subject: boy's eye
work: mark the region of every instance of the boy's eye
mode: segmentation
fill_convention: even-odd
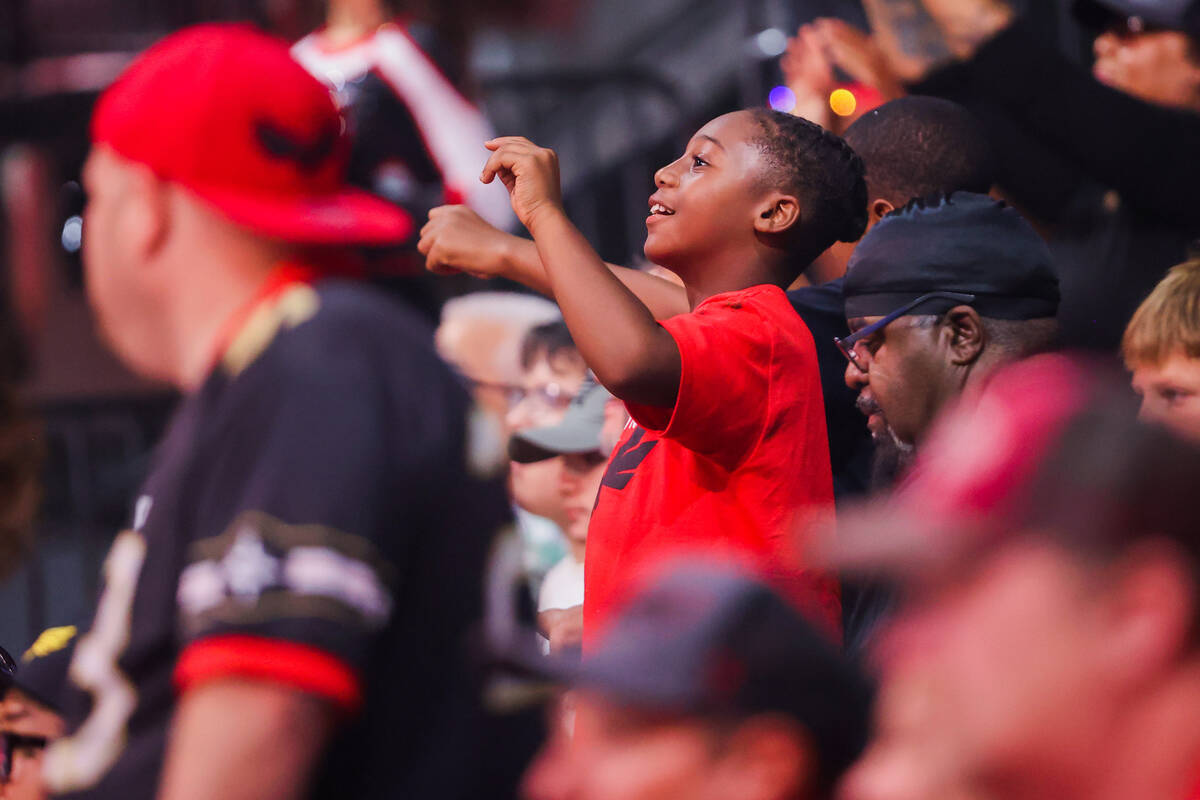
[[[1159,390],[1160,397],[1170,405],[1178,404],[1188,397],[1190,393],[1180,389],[1172,387],[1166,387]]]
[[[692,156],[693,167],[707,166],[708,164],[703,158],[697,155]]]

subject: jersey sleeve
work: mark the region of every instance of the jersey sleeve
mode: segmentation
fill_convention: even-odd
[[[378,368],[343,348],[334,353],[316,353],[316,364],[286,354],[254,364],[228,390],[233,396],[222,402],[192,480],[194,528],[177,587],[176,599],[183,649],[174,677],[180,691],[212,678],[238,676],[286,683],[352,709],[360,700],[360,677],[373,641],[390,620],[407,531],[422,488],[421,442],[409,454],[390,444],[388,431],[404,426]]]
[[[673,317],[661,323],[674,339],[679,349],[681,361],[681,377],[675,405],[669,409],[627,404],[630,414],[639,425],[714,460],[726,469],[733,469],[758,442],[766,423],[775,345],[774,330],[750,302],[735,297],[714,302],[691,313]]]

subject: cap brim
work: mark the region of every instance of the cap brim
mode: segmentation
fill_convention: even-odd
[[[243,192],[208,188],[191,188],[196,195],[216,208],[233,222],[265,237],[282,241],[316,245],[357,244],[396,244],[408,239],[414,231],[412,219],[404,210],[374,195],[358,189],[348,189],[333,195],[296,199],[248,195]]]
[[[565,426],[555,426],[547,428],[532,429],[515,433],[510,441],[509,448],[510,459],[519,463],[531,463],[562,455],[579,454],[600,451],[599,444],[593,431],[581,431]]]

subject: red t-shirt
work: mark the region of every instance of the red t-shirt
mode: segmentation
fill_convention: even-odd
[[[812,335],[778,286],[757,286],[708,298],[693,311],[662,322],[679,347],[682,363],[680,384],[674,409],[626,404],[632,417],[609,463],[590,523],[585,564],[584,628],[587,643],[648,569],[675,555],[706,555],[743,561],[776,586],[805,612],[835,632],[840,630],[840,603],[835,579],[805,569],[805,519],[833,511],[832,483],[822,393]]]

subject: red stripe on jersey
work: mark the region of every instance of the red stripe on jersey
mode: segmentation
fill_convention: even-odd
[[[356,672],[334,656],[311,646],[249,635],[225,635],[203,639],[188,645],[180,655],[173,677],[177,691],[181,694],[201,683],[220,678],[241,677],[260,679],[289,686],[328,699],[344,711],[353,712],[362,704],[361,681]]]

